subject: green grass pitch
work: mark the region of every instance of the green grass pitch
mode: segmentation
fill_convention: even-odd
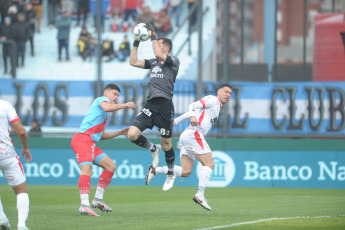
[[[196,191],[196,187],[173,187],[169,192],[164,192],[161,187],[124,187],[110,186],[105,193],[104,200],[114,211],[110,213],[103,213],[99,210],[95,210],[101,217],[81,216],[78,212],[80,202],[78,186],[45,186],[27,185],[30,199],[30,211],[27,226],[32,230],[48,230],[52,229],[75,230],[93,229],[97,230],[114,229],[228,229],[267,229],[271,230],[290,229],[318,229],[322,230],[333,229],[345,229],[345,190],[313,189],[288,189],[266,188],[207,188],[206,193],[212,211],[206,211],[191,200]],[[16,199],[12,190],[8,185],[0,185],[1,199],[6,213],[11,223],[12,229],[16,229],[17,220]],[[95,192],[95,185],[91,189],[91,200]]]

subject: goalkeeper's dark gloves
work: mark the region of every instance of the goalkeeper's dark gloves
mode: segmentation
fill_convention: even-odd
[[[156,40],[157,40],[155,29],[153,25],[151,24],[146,24],[147,28],[150,32],[151,33],[150,38],[151,36],[151,41]]]
[[[140,43],[140,41],[135,39],[134,38],[133,47],[138,47]]]

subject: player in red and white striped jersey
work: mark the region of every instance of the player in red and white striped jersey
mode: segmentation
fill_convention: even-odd
[[[25,224],[29,211],[29,199],[26,187],[26,178],[23,169],[12,142],[9,130],[9,122],[13,128],[17,133],[22,145],[21,157],[25,156],[26,162],[30,162],[32,158],[28,145],[28,136],[25,129],[22,125],[20,119],[11,104],[3,100],[0,100],[0,168],[9,185],[11,185],[17,197],[18,223],[18,229],[28,229]],[[2,205],[0,201],[0,225],[1,229],[9,229],[10,227],[9,222],[3,210]]]
[[[211,150],[204,137],[216,122],[218,118],[222,106],[228,102],[232,94],[232,87],[227,84],[222,84],[217,91],[217,96],[209,95],[189,105],[189,111],[174,120],[174,126],[185,120],[190,118],[190,125],[180,136],[179,142],[180,148],[180,158],[181,166],[174,166],[174,174],[179,177],[187,177],[191,174],[196,157],[203,166],[202,168],[199,177],[198,193],[192,199],[206,209],[211,211],[211,207],[208,205],[204,195],[205,188],[209,180],[214,167],[214,163]],[[167,166],[162,167],[158,167],[155,169],[149,166],[149,170],[146,176],[146,183],[147,185],[156,174],[167,174]]]

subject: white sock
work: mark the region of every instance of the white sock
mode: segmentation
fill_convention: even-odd
[[[1,195],[0,197],[0,219],[7,219],[7,217],[3,210],[3,206],[1,200]]]
[[[95,198],[102,199],[103,199],[103,197],[105,189],[100,187],[97,187],[96,191]]]
[[[197,195],[203,197],[204,197],[204,191],[207,184],[210,178],[212,171],[212,169],[211,168],[207,166],[203,166],[200,172],[199,177],[199,181]]]
[[[27,219],[29,212],[29,197],[27,193],[19,193],[17,196],[17,201],[18,219],[18,227],[26,227],[26,225],[25,223]]]
[[[90,206],[89,199],[89,194],[80,194],[81,202],[82,205],[85,205]]]
[[[167,175],[168,169],[168,167],[166,166],[162,166],[164,167],[157,167],[155,170],[157,175],[158,174],[163,174]],[[176,166],[175,164],[174,169],[174,173],[175,173],[177,177],[181,177],[182,173],[182,167],[180,166]]]

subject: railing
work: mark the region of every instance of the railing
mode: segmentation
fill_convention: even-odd
[[[174,40],[177,36],[178,35],[183,32],[182,29],[184,27],[185,23],[190,22],[190,19],[192,15],[199,5],[201,1],[197,1],[188,12],[188,13],[182,21],[175,31],[172,32],[172,35],[168,35],[167,37],[171,39],[171,40],[174,45]],[[192,32],[191,23],[189,23],[188,28],[188,34],[187,38],[183,41],[181,46],[178,49],[176,53],[173,54],[176,56],[178,56],[182,51],[186,44],[188,44],[188,53],[189,57],[192,53],[191,50],[191,36]],[[209,7],[206,7],[204,11],[203,9],[202,18],[203,18],[205,14],[209,11]],[[150,74],[150,71],[148,71],[147,76],[146,74],[145,78],[149,78]]]

